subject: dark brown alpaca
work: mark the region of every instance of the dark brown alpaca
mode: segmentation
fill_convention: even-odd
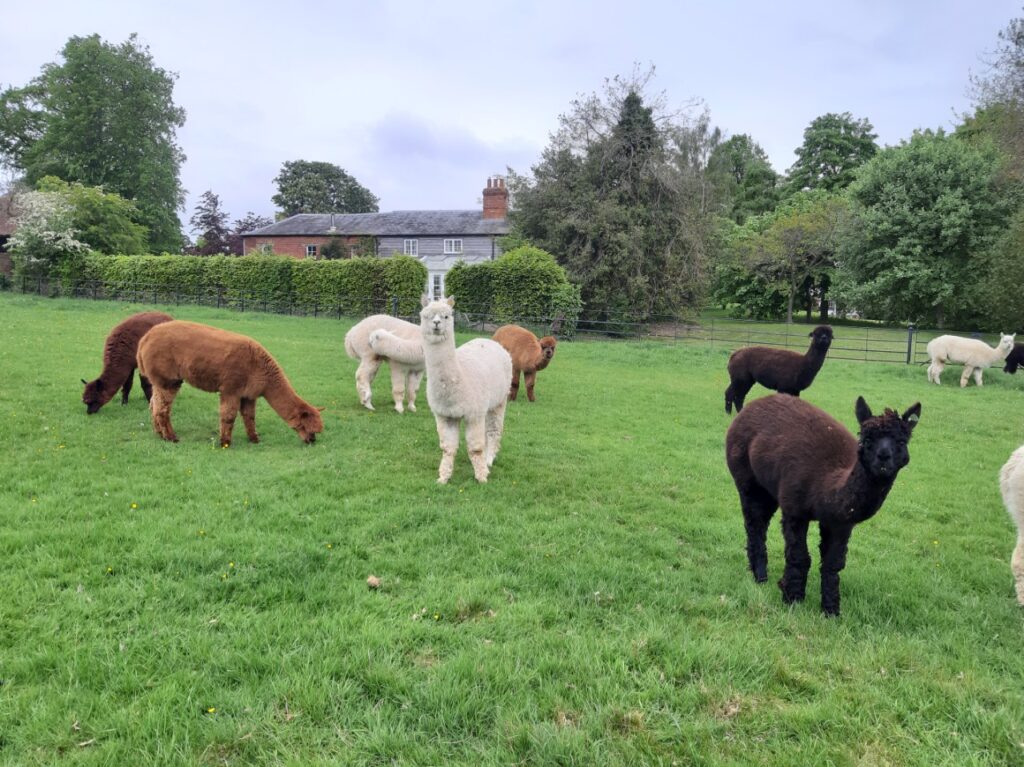
[[[178,441],[170,420],[171,406],[184,380],[201,390],[220,393],[220,444],[230,446],[234,422],[240,409],[250,442],[259,442],[255,426],[255,402],[261,395],[305,443],[312,443],[324,427],[320,412],[297,395],[279,365],[264,347],[251,338],[224,330],[191,322],[173,321],[158,326],[144,336],[138,350],[139,371],[150,380],[153,387],[151,410],[154,430],[165,440]]]
[[[1005,373],[1015,374],[1018,368],[1024,361],[1024,344],[1015,344],[1013,348],[1005,359],[1005,364],[1003,369]]]
[[[781,506],[786,565],[780,584],[785,604],[803,600],[811,562],[806,539],[810,521],[818,521],[820,530],[821,606],[826,615],[840,614],[839,573],[845,566],[848,541],[855,525],[873,516],[880,509],[900,469],[909,463],[907,444],[920,417],[921,403],[916,403],[900,416],[890,409],[875,417],[862,397],[857,400],[855,410],[860,427],[859,441],[827,413],[793,396],[781,394],[755,400],[735,418],[728,431],[726,441],[726,461],[739,493],[747,537],[747,555],[756,583],[767,581],[766,530],[775,511]]]
[[[113,398],[120,388],[122,392],[122,405],[127,404],[134,377],[137,349],[140,340],[153,326],[173,320],[170,315],[160,312],[146,312],[133,315],[114,327],[106,339],[103,355],[103,369],[99,377],[90,382],[82,381],[85,386],[82,398],[89,415],[94,414]],[[140,383],[147,401],[151,399],[151,387],[148,380],[140,374]]]
[[[516,325],[507,325],[498,329],[492,337],[509,352],[513,362],[513,371],[509,397],[513,402],[517,398],[521,372],[525,382],[529,401],[535,401],[534,388],[537,372],[547,367],[554,355],[557,340],[551,336],[546,336],[538,340],[531,331]]]
[[[764,387],[795,396],[810,386],[822,366],[833,339],[833,332],[831,326],[823,325],[815,328],[809,335],[812,339],[809,349],[803,356],[790,350],[757,346],[740,349],[732,354],[727,365],[731,383],[725,392],[725,411],[730,414],[734,403],[738,413],[742,410],[745,397],[755,383],[759,383]]]

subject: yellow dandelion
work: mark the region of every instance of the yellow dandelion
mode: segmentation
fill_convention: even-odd
[[[325,545],[327,549],[331,549],[333,548],[333,544],[329,543]]]
[[[206,713],[211,714],[212,714],[216,713],[216,708],[214,707],[209,707],[206,709]]]
[[[933,540],[933,545],[937,545],[936,546],[939,544],[938,540]]]
[[[440,615],[435,613],[433,617],[434,620],[437,621],[440,619]]]
[[[235,563],[233,562],[229,562],[229,566],[230,568],[234,568],[235,567]]]
[[[131,509],[136,509],[138,508],[138,504],[133,502],[130,506]]]
[[[206,535],[206,531],[204,529],[200,529],[197,533],[201,536],[205,536]]]

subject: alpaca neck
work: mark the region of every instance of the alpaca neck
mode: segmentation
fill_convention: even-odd
[[[835,500],[836,515],[850,522],[855,523],[865,520],[873,516],[884,502],[895,480],[895,473],[891,477],[881,478],[869,473],[859,458],[854,465],[846,482],[837,492]]]
[[[283,419],[287,421],[295,415],[296,404],[300,399],[281,369],[275,364],[272,369],[268,367],[267,372],[267,383],[263,392],[263,396],[274,411]]]
[[[447,387],[457,386],[460,379],[460,369],[457,358],[454,340],[453,336],[449,336],[439,343],[430,342],[425,335],[423,345],[423,353],[429,382],[434,381]]]

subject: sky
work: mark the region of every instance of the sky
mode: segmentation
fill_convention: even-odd
[[[729,135],[746,133],[764,148],[777,171],[789,168],[811,120],[832,111],[870,120],[882,146],[897,144],[920,128],[951,128],[971,108],[970,75],[983,74],[1001,30],[1022,13],[1020,3],[1003,0],[678,0],[674,2],[589,0],[444,0],[282,1],[39,0],[8,4],[0,28],[0,88],[25,85],[58,56],[68,37],[95,34],[114,44],[136,32],[158,66],[177,75],[173,99],[188,115],[176,139],[187,157],[180,174],[188,198],[180,215],[186,228],[201,193],[213,190],[233,221],[250,211],[273,217],[274,180],[286,160],[323,161],[339,165],[380,198],[380,210],[479,208],[487,178],[511,168],[527,174],[576,97],[600,92],[606,79],[655,66],[651,93],[663,93],[670,108],[708,109],[712,123]]]

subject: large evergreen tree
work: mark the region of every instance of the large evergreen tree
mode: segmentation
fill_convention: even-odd
[[[281,210],[285,217],[301,213],[358,213],[378,211],[378,198],[343,169],[330,163],[298,160],[285,162],[280,173],[274,180],[279,190],[271,199]]]
[[[219,197],[211,190],[207,190],[201,197],[190,220],[191,229],[197,236],[195,251],[201,255],[216,255],[231,253],[231,233],[228,223],[228,213],[222,209]]]
[[[136,203],[142,224],[148,229],[150,251],[178,251],[181,246],[180,222],[177,213],[184,200],[179,178],[184,156],[176,142],[176,129],[184,124],[185,112],[174,104],[172,97],[175,75],[155,66],[147,47],[140,44],[134,35],[119,45],[109,44],[96,35],[70,38],[61,51],[63,62],[44,65],[42,73],[24,88],[9,88],[0,93],[0,150],[8,163],[23,172],[31,185],[48,175],[89,186],[100,186]]]
[[[814,119],[805,131],[803,143],[796,151],[798,161],[789,169],[787,188],[791,193],[811,189],[824,189],[828,191],[837,191],[846,187],[853,181],[855,170],[876,154],[878,150],[872,124],[866,119],[855,119],[848,111],[841,114],[829,113]]]

